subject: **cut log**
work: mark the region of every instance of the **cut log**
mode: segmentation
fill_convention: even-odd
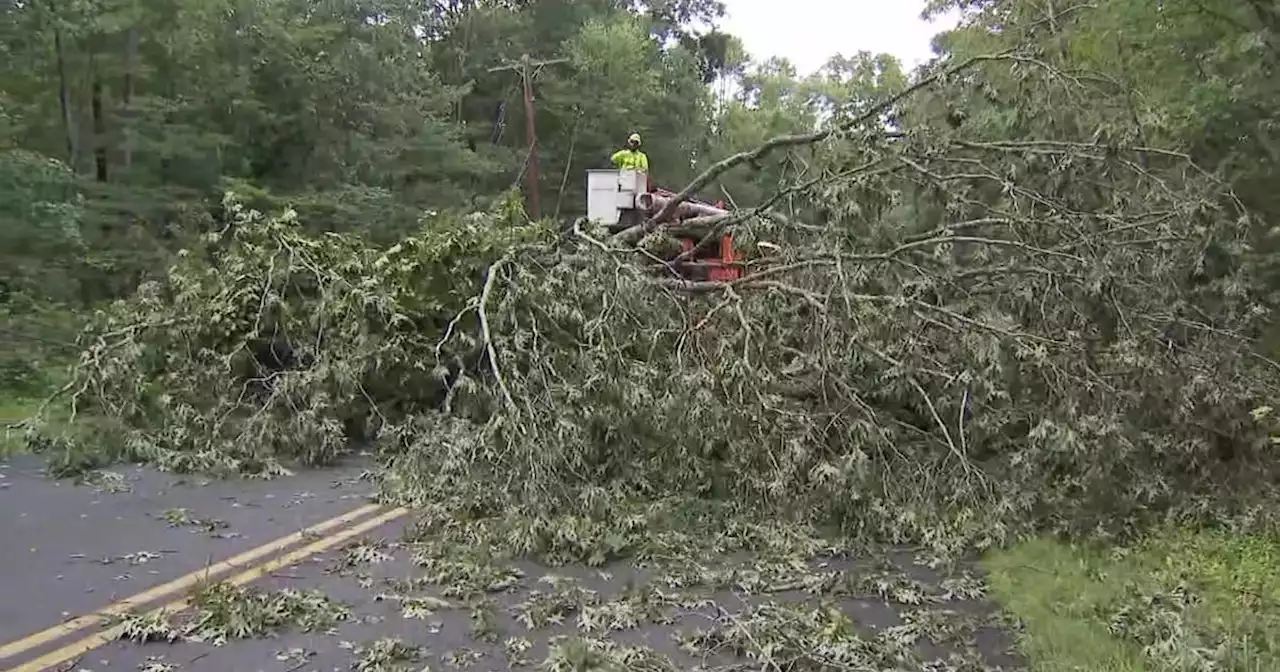
[[[727,215],[728,211],[711,205],[694,201],[684,201],[679,204],[669,218],[663,222],[679,221],[696,217],[707,217],[723,215]],[[670,199],[666,195],[655,193],[645,193],[638,196],[638,204],[645,210],[647,215],[651,216],[661,211]]]

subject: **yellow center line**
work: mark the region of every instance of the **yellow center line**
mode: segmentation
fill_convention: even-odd
[[[201,580],[223,573],[294,544],[303,539],[351,522],[381,508],[380,504],[369,504],[232,557],[111,604],[100,610],[69,620],[0,647],[0,660],[4,660],[34,648],[104,622],[107,618],[124,614],[147,603],[193,586]]]
[[[295,564],[309,556],[337,545],[350,538],[386,524],[409,513],[410,509],[399,507],[369,520],[319,540],[285,555],[231,577],[227,582],[233,585],[242,585],[285,567]],[[6,672],[39,672],[77,658],[94,649],[119,638],[124,631],[124,624],[118,624],[49,653],[34,660],[11,669]],[[189,605],[188,599],[184,598],[161,606],[151,611],[149,616],[164,612],[175,613],[185,610]]]

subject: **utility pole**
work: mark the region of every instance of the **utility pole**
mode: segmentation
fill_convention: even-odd
[[[567,58],[532,60],[528,54],[523,54],[519,62],[509,62],[505,65],[489,68],[489,72],[513,70],[521,74],[525,112],[525,123],[529,154],[528,159],[527,188],[530,204],[531,218],[535,220],[540,219],[539,170],[540,165],[535,124],[535,107],[532,80],[536,73],[534,69],[549,65],[567,62]]]

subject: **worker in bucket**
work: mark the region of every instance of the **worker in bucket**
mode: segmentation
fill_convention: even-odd
[[[616,169],[638,171],[646,174],[646,190],[652,192],[652,181],[648,174],[649,170],[648,156],[640,150],[641,138],[638,133],[631,133],[624,148],[611,155],[611,162]]]
[[[610,157],[615,168],[622,170],[632,170],[648,173],[649,165],[647,155],[640,150],[641,138],[638,133],[632,133],[627,140],[626,147],[616,152]]]

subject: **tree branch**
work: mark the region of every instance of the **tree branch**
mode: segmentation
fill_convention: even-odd
[[[492,334],[486,309],[496,282],[497,273],[512,260],[509,255],[500,259],[489,267],[478,304],[476,309],[478,314],[482,338],[491,372],[499,386],[504,398],[510,409],[514,411],[518,408],[501,373],[497,354],[493,345]]]
[[[741,164],[758,160],[778,149],[812,144],[823,141],[837,132],[842,132],[876,119],[880,115],[911,95],[934,84],[938,81],[962,72],[984,62],[1006,60],[1012,57],[1012,52],[973,57],[947,69],[925,77],[897,94],[872,106],[854,118],[833,126],[810,133],[775,136],[753,150],[740,152],[720,161],[708,168],[668,201],[659,211],[643,223],[628,228],[614,235],[614,243],[631,244],[656,228],[657,224],[671,215],[678,206],[707,185],[718,176]]]

